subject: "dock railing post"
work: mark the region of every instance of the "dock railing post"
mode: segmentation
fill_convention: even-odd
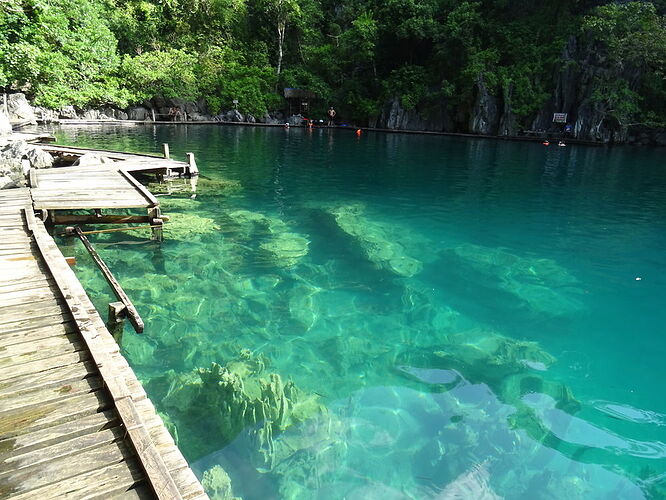
[[[163,241],[163,221],[161,217],[161,211],[159,206],[148,208],[148,215],[150,219],[150,225],[155,227],[151,228],[152,234],[151,239],[158,241]]]
[[[194,176],[199,175],[199,171],[194,157],[194,153],[188,152],[190,153],[186,153],[186,155],[188,159],[188,172],[190,176]]]
[[[169,143],[163,143],[162,145],[163,151],[163,155],[165,159],[170,159]]]
[[[124,320],[126,316],[126,306],[121,302],[113,302],[108,304],[108,319],[106,325],[109,331],[118,345],[121,346],[124,327]]]

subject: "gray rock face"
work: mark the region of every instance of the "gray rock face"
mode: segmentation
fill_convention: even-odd
[[[304,125],[304,120],[302,115],[298,114],[299,115],[293,115],[288,118],[286,122],[287,124],[288,122],[290,126],[300,126]]]
[[[6,189],[27,186],[26,177],[27,171],[29,168],[29,164],[24,164],[23,159],[29,148],[27,144],[23,141],[18,141],[7,144],[0,152],[0,189]]]
[[[8,94],[7,107],[10,121],[11,120],[30,121],[33,125],[37,123],[33,109],[27,100],[24,94],[20,93],[13,94]]]
[[[58,123],[59,121],[58,112],[53,110],[42,107],[33,107],[34,115],[43,123]]]
[[[499,103],[496,97],[489,95],[483,78],[479,77],[476,83],[476,99],[470,115],[469,131],[473,133],[487,135],[493,135],[497,133],[499,122]]]
[[[150,111],[143,107],[134,107],[127,110],[128,119],[136,121],[144,121],[151,118]]]
[[[259,122],[269,124],[277,124],[279,123],[278,119],[271,116],[267,111],[263,116],[258,119]]]
[[[7,135],[10,135],[12,132],[12,128],[8,118],[4,113],[3,111],[0,111],[0,137]]]
[[[63,106],[59,111],[59,118],[64,119],[77,119],[78,117],[75,108],[72,106]]]
[[[233,122],[244,122],[245,120],[244,116],[237,110],[233,109],[235,110],[231,110],[226,113],[226,121]]]
[[[257,120],[256,119],[253,115],[249,114],[248,113],[245,117],[245,121],[248,123],[256,123]]]
[[[451,118],[448,113],[444,102],[431,108],[427,111],[418,109],[406,110],[402,107],[399,97],[394,97],[382,110],[378,118],[369,125],[379,128],[384,128],[398,130],[431,131],[441,132],[442,131],[454,131],[454,125]]]

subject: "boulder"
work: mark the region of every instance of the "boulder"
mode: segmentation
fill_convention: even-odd
[[[280,123],[277,118],[272,117],[267,111],[263,116],[258,119],[259,122],[269,124],[276,124]]]
[[[239,111],[234,109],[235,110],[231,110],[226,113],[226,121],[233,122],[241,122],[245,121],[244,117]]]
[[[23,187],[27,185],[26,179],[22,162],[20,159],[14,158],[6,158],[0,157],[0,189],[8,189],[12,188]]]
[[[49,168],[53,166],[54,159],[50,154],[45,152],[40,149],[36,148],[32,148],[26,152],[26,156],[32,168],[40,169]]]
[[[75,108],[72,106],[65,106],[59,109],[58,115],[60,119],[77,119],[78,117]]]
[[[119,120],[128,120],[128,114],[125,112],[121,110],[116,110],[116,118]]]
[[[36,124],[37,122],[33,109],[23,93],[8,94],[7,105],[10,120],[29,121],[33,124]]]
[[[43,123],[58,123],[59,121],[58,112],[53,110],[42,107],[34,107],[33,110],[35,114],[39,119]]]
[[[245,121],[248,123],[256,123],[257,120],[256,119],[253,115],[249,114],[247,114],[245,118]]]
[[[212,117],[198,113],[199,112],[196,112],[189,114],[188,117],[190,121],[211,121]]]
[[[298,114],[290,116],[286,122],[287,123],[291,126],[303,126],[305,123],[304,118],[302,115]]]
[[[0,111],[0,137],[7,135],[10,135],[12,132],[12,128],[8,117],[3,113],[5,112]]]
[[[73,166],[81,166],[86,167],[103,164],[113,163],[113,160],[105,156],[94,153],[86,153],[73,163]]]

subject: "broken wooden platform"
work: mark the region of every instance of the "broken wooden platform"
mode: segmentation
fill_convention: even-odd
[[[30,188],[0,190],[0,499],[110,498],[207,499],[203,488],[181,454],[93,305],[41,220],[35,218]]]

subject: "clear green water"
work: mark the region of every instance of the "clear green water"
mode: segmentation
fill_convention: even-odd
[[[156,404],[177,430],[181,448],[199,475],[219,463],[230,474],[235,494],[246,499],[291,498],[344,499],[461,498],[663,498],[666,491],[666,444],[664,260],[666,253],[666,173],[663,149],[544,147],[538,144],[407,135],[365,134],[358,139],[349,131],[215,127],[62,128],[56,131],[61,143],[136,151],[158,151],[168,141],[174,157],[195,151],[202,175],[194,201],[187,191],[162,200],[174,223],[161,247],[134,233],[93,236],[92,240],[136,304],[148,327],[141,337],[127,328],[122,348]],[[276,374],[298,387],[287,395],[286,416],[237,422],[222,440],[225,415],[236,414],[221,401],[219,380],[201,384],[213,361],[237,371],[251,367],[246,389],[256,395],[262,385],[249,379]],[[79,256],[78,273],[103,314],[111,297],[80,247],[63,246]],[[265,407],[280,407],[280,400],[271,400],[264,384]]]

